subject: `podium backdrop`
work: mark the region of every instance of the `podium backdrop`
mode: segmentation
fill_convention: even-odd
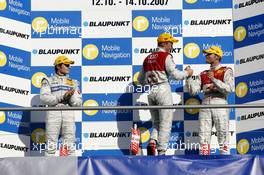
[[[263,2],[259,1],[238,0],[234,1],[210,0],[104,0],[68,0],[60,1],[48,0],[44,1],[32,0],[0,0],[0,99],[0,106],[40,106],[39,93],[41,79],[54,73],[53,61],[59,55],[65,54],[75,61],[75,65],[71,69],[70,77],[79,80],[84,106],[148,105],[146,90],[133,83],[136,79],[144,58],[157,47],[156,39],[159,33],[168,32],[179,40],[172,53],[178,69],[182,70],[188,65],[192,66],[195,75],[209,68],[201,51],[213,45],[219,45],[224,52],[222,64],[233,68],[236,76],[236,93],[230,94],[228,100],[230,104],[239,103],[260,102],[263,98],[263,30]],[[76,111],[77,142],[78,156],[99,155],[127,155],[130,141],[130,128],[136,122],[142,131],[143,148],[145,148],[150,136],[151,129],[150,114],[148,110],[131,111],[127,110],[116,111],[111,110],[94,111]],[[0,112],[0,147],[1,157],[10,156],[35,156],[43,154],[45,139],[45,112]],[[236,110],[232,109],[230,113],[230,131],[232,154],[237,154],[236,145],[238,140],[238,150],[239,154],[254,153],[263,153],[264,141],[262,129],[263,115],[263,110],[247,109]],[[169,144],[168,155],[174,155],[198,154],[198,151],[194,145],[198,142],[198,110],[176,110]],[[171,79],[170,83],[173,91],[174,104],[201,104],[202,94],[191,98],[186,91],[184,81],[178,81]],[[216,132],[212,131],[212,144],[215,144],[214,154],[218,154]]]

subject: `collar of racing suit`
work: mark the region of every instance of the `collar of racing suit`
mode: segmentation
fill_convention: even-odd
[[[212,71],[217,70],[222,67],[221,64],[216,65],[218,66],[210,66],[210,70]]]
[[[68,78],[70,76],[68,74],[64,75],[58,75],[56,72],[55,75],[57,78]]]
[[[159,47],[158,46],[157,51],[163,52],[166,52],[163,48]]]

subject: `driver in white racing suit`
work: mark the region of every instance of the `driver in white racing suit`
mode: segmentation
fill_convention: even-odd
[[[168,81],[169,76],[175,79],[180,80],[188,77],[192,75],[193,71],[190,69],[187,71],[179,71],[176,66],[173,60],[173,56],[170,54],[173,47],[173,43],[179,42],[168,33],[163,33],[157,38],[158,46],[158,51],[151,54],[146,57],[144,61],[143,66],[139,74],[138,78],[138,82],[142,85],[147,85],[152,87],[148,95],[149,105],[173,105],[172,94],[170,85]],[[153,127],[153,130],[151,134],[151,138],[147,148],[148,155],[156,155],[156,147],[158,151],[158,155],[164,155],[166,152],[169,139],[171,131],[173,116],[173,109],[152,109],[151,111],[150,109]]]
[[[56,58],[54,63],[56,75],[49,77],[43,78],[42,82],[42,86],[40,92],[40,99],[42,103],[51,107],[78,106],[82,106],[82,99],[79,88],[79,83],[75,80],[69,78],[68,76],[70,69],[70,65],[75,63],[66,56],[60,56]],[[45,152],[46,156],[54,156],[56,151],[57,143],[60,132],[62,136],[62,141],[63,147],[65,147],[68,155],[75,155],[75,120],[74,111],[48,111],[48,114],[46,118],[46,143],[47,147]]]
[[[203,50],[203,53],[206,54],[206,62],[210,64],[210,70],[204,70],[194,81],[192,78],[188,78],[186,82],[187,89],[191,95],[195,95],[200,92],[204,92],[204,98],[201,104],[209,105],[224,104],[228,104],[227,99],[228,94],[234,91],[234,78],[232,69],[228,67],[223,66],[219,65],[223,55],[223,52],[220,47],[216,46],[212,46],[207,50]],[[206,108],[208,109],[200,109],[199,114],[199,130],[200,152],[201,155],[210,155],[210,148],[212,128],[214,124],[216,129],[217,134],[218,142],[220,149],[220,154],[230,154],[229,141],[229,110],[224,108],[218,108],[212,109]],[[191,67],[188,67],[184,70],[187,70]]]

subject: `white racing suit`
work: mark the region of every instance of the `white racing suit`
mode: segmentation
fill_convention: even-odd
[[[234,91],[234,78],[232,69],[227,67],[223,67],[220,65],[210,69],[214,72],[214,78],[210,79],[208,76],[208,70],[204,71],[199,75],[195,81],[191,78],[187,78],[186,85],[190,94],[195,95],[200,92],[204,92],[204,98],[202,104],[206,105],[227,104],[227,95]],[[201,155],[210,155],[210,146],[212,129],[213,125],[215,125],[217,136],[218,141],[220,149],[220,154],[230,154],[229,145],[229,110],[222,108],[218,108],[214,109],[200,109],[199,116],[199,130],[200,152]]]
[[[42,103],[51,107],[76,106],[82,106],[82,99],[77,81],[72,79],[68,78],[68,76],[60,76],[56,74],[54,76],[43,78],[42,82],[42,86],[40,92],[40,99]],[[57,142],[60,132],[62,136],[62,144],[68,147],[69,155],[75,155],[75,122],[74,111],[48,111],[48,114],[46,118],[46,140],[47,148],[46,155],[51,156],[55,155]],[[66,92],[73,89],[75,89],[74,93],[68,101],[64,101],[63,97]]]
[[[167,52],[160,48],[159,50],[151,54],[145,58],[143,65],[138,78],[138,82],[142,85],[148,85],[152,88],[149,92],[148,97],[149,105],[173,105],[172,94],[170,85],[167,78],[171,75],[174,79],[181,80],[187,77],[188,73],[184,71],[180,71],[175,68],[176,66],[174,62],[171,54]],[[171,131],[173,116],[173,109],[158,109],[160,110],[154,109],[156,110],[150,110],[152,119],[153,126],[153,130],[151,134],[151,139],[157,141],[157,151],[166,151]]]

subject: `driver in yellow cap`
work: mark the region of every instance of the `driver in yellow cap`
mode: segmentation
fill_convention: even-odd
[[[171,87],[168,80],[170,76],[177,80],[181,80],[188,77],[192,75],[193,71],[189,68],[188,71],[181,71],[177,69],[172,57],[171,51],[173,47],[173,43],[177,43],[179,41],[177,39],[173,38],[171,34],[167,33],[162,33],[157,40],[158,46],[158,50],[152,53],[145,58],[143,65],[138,78],[138,82],[142,85],[147,85],[151,87],[148,96],[149,105],[173,105]],[[156,147],[158,151],[158,155],[164,155],[166,151],[171,131],[173,116],[173,110],[169,109],[161,109],[159,110],[155,109],[150,110],[152,119],[153,126],[153,130],[151,134],[151,138],[149,143],[147,147],[147,151],[148,155],[156,155]]]
[[[206,63],[210,64],[210,69],[204,71],[200,73],[196,80],[189,78],[187,79],[186,84],[188,90],[191,95],[195,95],[200,92],[204,92],[204,98],[201,104],[215,104],[227,104],[227,97],[229,93],[234,92],[234,79],[233,72],[231,68],[220,65],[220,62],[223,56],[223,52],[221,48],[217,46],[212,46],[208,49],[202,51],[205,55],[206,59]],[[201,155],[209,155],[211,147],[210,148],[212,127],[214,123],[217,132],[217,136],[220,149],[220,154],[230,154],[229,145],[229,109],[217,108],[215,109],[200,109],[199,114],[199,130],[200,152]],[[191,69],[188,66],[185,70]]]
[[[55,75],[48,77],[43,78],[42,82],[42,86],[40,90],[40,99],[43,105],[47,105],[52,107],[77,106],[82,106],[82,99],[79,88],[79,83],[75,80],[69,78],[68,76],[70,69],[70,65],[75,63],[66,56],[60,56],[56,58],[54,63],[55,69]],[[58,137],[60,133],[62,134],[63,144],[62,148],[64,153],[66,152],[66,155],[74,155],[75,151],[75,122],[74,111],[48,111],[48,114],[46,118],[46,146],[47,150],[45,151],[46,156],[54,156],[56,151]]]

